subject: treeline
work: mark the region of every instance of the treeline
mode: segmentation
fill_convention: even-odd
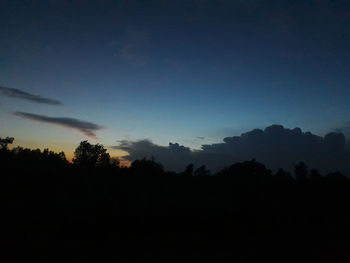
[[[2,236],[6,248],[16,263],[32,257],[38,262],[84,262],[97,261],[120,262],[177,262],[181,261],[224,262],[257,262],[265,259],[274,262],[349,262],[350,254],[350,219],[348,208],[350,197],[350,179],[338,172],[322,175],[315,169],[309,170],[303,162],[297,164],[292,174],[281,169],[274,173],[262,164],[254,160],[234,164],[212,175],[204,166],[197,168],[190,164],[180,173],[168,172],[152,158],[134,161],[130,167],[121,167],[117,159],[112,159],[102,145],[93,145],[85,141],[81,142],[75,151],[72,163],[67,162],[63,153],[54,153],[48,150],[29,150],[18,147],[9,150],[8,145],[14,141],[11,137],[0,140],[0,156],[2,172],[2,192],[5,197],[4,224],[7,234]]]
[[[71,167],[91,170],[96,169],[107,168],[110,170],[114,169],[117,174],[121,169],[125,173],[128,169],[131,175],[147,175],[151,176],[160,175],[197,176],[228,176],[231,174],[241,175],[249,177],[252,175],[265,176],[274,176],[288,180],[304,181],[309,179],[312,180],[318,180],[322,178],[328,178],[346,180],[347,178],[338,171],[330,172],[324,176],[316,169],[309,170],[305,163],[301,161],[295,166],[294,174],[284,170],[280,169],[274,174],[262,164],[255,161],[255,159],[248,161],[231,165],[214,174],[203,165],[195,169],[193,164],[189,164],[182,173],[177,173],[164,170],[163,166],[152,157],[134,161],[129,168],[125,167],[121,167],[118,158],[111,158],[102,144],[91,144],[87,141],[82,141],[75,150],[72,163],[68,163],[64,151],[57,153],[45,148],[42,152],[39,148],[34,150],[18,146],[9,151],[8,145],[13,143],[14,138],[10,137],[3,138],[5,139],[0,138],[0,152],[1,162],[7,167],[30,170],[32,168],[41,170],[46,169],[54,170],[59,168],[64,169]]]

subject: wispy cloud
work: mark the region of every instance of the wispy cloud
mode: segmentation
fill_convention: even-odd
[[[40,95],[31,94],[29,93],[18,89],[5,87],[0,86],[0,94],[1,94],[8,97],[22,99],[38,103],[53,105],[63,105],[63,103],[57,100],[47,98],[39,96]]]
[[[129,28],[126,33],[126,35],[119,52],[122,57],[132,63],[136,65],[143,66],[147,64],[149,60],[149,53],[150,49],[151,39],[150,35],[148,31],[143,29]]]
[[[75,129],[81,132],[87,136],[92,138],[96,138],[95,130],[96,131],[102,129],[103,127],[93,123],[84,121],[78,119],[61,117],[51,117],[40,115],[23,112],[15,112],[14,114],[17,116],[28,119],[36,121],[49,123]]]

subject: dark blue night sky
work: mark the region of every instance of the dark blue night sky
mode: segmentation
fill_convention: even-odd
[[[66,150],[68,155],[79,141],[87,138],[105,145],[115,145],[119,141],[134,141],[147,138],[160,146],[174,141],[197,150],[204,144],[219,142],[226,136],[238,135],[249,130],[279,124],[289,128],[299,127],[322,136],[334,130],[349,133],[350,107],[350,2],[345,0],[271,0],[267,1],[249,0],[108,1],[76,1],[72,0],[30,1],[0,0],[0,87],[0,119],[1,123],[0,136],[14,135],[17,142],[28,147],[47,147]]]

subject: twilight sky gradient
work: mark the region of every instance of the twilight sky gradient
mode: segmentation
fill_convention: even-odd
[[[322,136],[338,128],[349,134],[350,108],[350,1],[346,0],[210,0],[96,1],[52,0],[48,1],[14,0],[0,0],[0,137],[14,136],[18,145],[65,151],[69,157],[80,141],[85,139],[108,146],[116,145],[118,141],[134,141],[147,138],[160,146],[173,141],[197,150],[204,144],[219,142],[225,137],[274,124],[281,124],[288,128],[300,127]],[[110,150],[112,154],[121,155],[121,150]]]

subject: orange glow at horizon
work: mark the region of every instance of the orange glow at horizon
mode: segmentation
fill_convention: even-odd
[[[65,143],[56,143],[58,142],[53,143],[51,142],[49,147],[46,143],[44,146],[41,142],[40,145],[38,142],[28,141],[17,139],[19,140],[15,140],[13,144],[9,145],[9,149],[14,149],[12,148],[20,147],[27,148],[32,150],[39,149],[42,151],[45,149],[50,149],[48,150],[58,153],[63,151],[68,162],[72,163],[73,158],[74,156],[74,152],[77,145],[72,146],[72,145]],[[107,149],[107,152],[110,154],[111,158],[116,158],[120,161],[120,166],[125,167],[130,167],[132,162],[128,161],[123,158],[129,154],[127,152],[120,150],[111,149]]]

